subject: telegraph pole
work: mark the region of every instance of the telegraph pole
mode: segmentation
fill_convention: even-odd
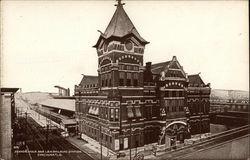
[[[26,136],[25,140],[25,144],[26,146],[27,136],[27,110],[25,113],[25,136]]]
[[[46,135],[46,145],[48,145],[48,140],[49,128],[49,124],[47,124]]]
[[[102,135],[100,122],[99,121],[100,129],[100,146],[101,156],[101,160],[102,160]]]
[[[130,147],[130,160],[131,160],[131,147],[132,139],[131,141],[132,137],[131,126],[131,119],[130,121],[130,142],[129,147],[130,145],[129,149]]]

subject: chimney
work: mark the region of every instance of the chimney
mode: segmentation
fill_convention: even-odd
[[[173,56],[172,61],[176,61],[177,60],[176,56]]]
[[[70,96],[70,89],[68,87],[66,96]]]
[[[151,71],[151,66],[152,62],[147,62],[146,65],[146,69],[147,71]]]

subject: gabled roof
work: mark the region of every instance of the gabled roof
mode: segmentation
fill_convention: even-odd
[[[188,75],[189,83],[190,84],[195,85],[193,84],[204,85],[205,84],[201,78],[199,74],[196,74],[192,75]]]
[[[118,4],[115,12],[104,33],[101,33],[101,34],[97,43],[94,47],[98,47],[97,46],[101,38],[107,39],[113,36],[113,37],[117,37],[121,38],[127,35],[132,34],[139,39],[142,43],[146,44],[150,42],[148,42],[142,38],[135,27],[125,11],[123,7],[123,4]]]
[[[98,84],[98,76],[87,75],[83,75],[83,77],[79,85],[82,86],[90,84]]]
[[[163,70],[164,72],[164,69],[168,66],[171,61],[165,61],[167,62],[155,63],[157,64],[152,64],[151,69],[152,73],[155,74],[160,74]]]

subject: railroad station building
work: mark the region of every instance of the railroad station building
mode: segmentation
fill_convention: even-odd
[[[83,140],[87,136],[101,143],[108,148],[115,151],[138,147],[153,143],[173,145],[176,142],[183,143],[185,139],[190,138],[192,134],[204,133],[209,132],[209,117],[207,117],[209,109],[209,105],[210,85],[203,82],[199,75],[193,76],[188,76],[180,64],[175,56],[171,60],[155,64],[148,62],[144,65],[143,57],[146,45],[149,44],[139,33],[131,21],[124,9],[123,5],[119,0],[115,12],[104,33],[101,33],[97,42],[93,47],[96,48],[98,59],[98,76],[84,75],[80,83],[75,86],[74,95],[76,99],[76,118],[79,125],[78,130]],[[197,127],[201,122],[203,127]]]

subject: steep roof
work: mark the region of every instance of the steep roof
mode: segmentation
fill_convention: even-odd
[[[202,85],[200,84],[204,85],[205,84],[201,78],[199,74],[195,74],[193,75],[188,75],[189,83],[189,84],[193,84],[193,85],[195,84]]]
[[[122,37],[128,34],[132,33],[143,42],[146,42],[140,35],[138,32],[130,19],[123,8],[123,6],[121,5],[117,5],[117,8],[111,20],[104,33],[107,38],[112,36],[121,37]]]
[[[83,75],[83,77],[79,85],[82,86],[90,84],[98,84],[98,76],[87,75]]]
[[[153,74],[160,74],[171,61],[168,61],[164,62],[153,64],[151,66],[151,70]]]
[[[104,33],[101,33],[101,35],[97,43],[94,47],[98,47],[97,46],[101,37],[107,39],[113,36],[113,37],[117,37],[121,38],[129,34],[134,34],[134,36],[138,38],[142,43],[146,44],[150,42],[148,42],[142,38],[137,30],[128,16],[123,7],[123,4],[119,4],[118,2],[116,10]]]

